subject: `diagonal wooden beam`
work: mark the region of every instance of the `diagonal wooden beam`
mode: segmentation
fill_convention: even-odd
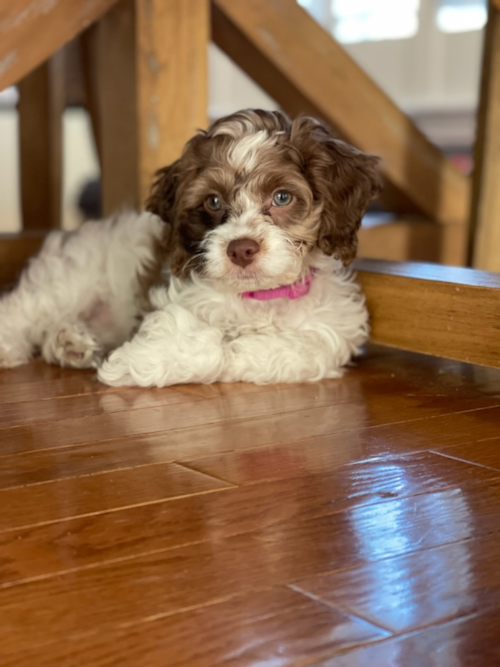
[[[118,0],[0,0],[0,90],[15,83],[43,62],[65,44],[108,11]]]
[[[384,174],[391,188],[407,199],[424,215],[443,224],[465,224],[468,219],[470,179],[458,171],[452,164],[416,127],[411,121],[334,40],[293,0],[246,0],[242,3],[231,0],[213,0],[213,37],[216,43],[287,111],[293,115],[302,112],[314,114],[326,120],[346,139],[362,149],[382,156]]]

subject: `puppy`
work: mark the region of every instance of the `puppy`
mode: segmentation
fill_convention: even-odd
[[[191,139],[177,162],[159,171],[144,213],[125,212],[105,221],[84,223],[76,233],[51,232],[38,256],[29,263],[16,288],[0,300],[0,369],[26,363],[38,351],[47,362],[78,368],[97,367],[100,381],[112,385],[166,386],[176,384],[246,381],[258,383],[311,381],[341,376],[343,367],[367,339],[368,319],[362,294],[346,266],[355,258],[358,226],[369,203],[381,189],[377,158],[363,153],[333,137],[327,127],[312,118],[302,117],[292,122],[280,111],[245,110],[220,120]]]

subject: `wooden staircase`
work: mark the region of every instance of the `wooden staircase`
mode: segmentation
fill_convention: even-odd
[[[109,212],[125,202],[140,206],[147,192],[153,170],[175,159],[186,139],[207,120],[206,48],[210,37],[290,114],[309,113],[325,119],[342,137],[366,151],[381,155],[386,186],[383,198],[384,208],[404,218],[419,216],[421,223],[414,231],[408,221],[393,230],[400,236],[408,227],[407,244],[421,234],[426,245],[431,223],[438,225],[430,259],[458,265],[465,263],[471,179],[459,172],[330,36],[293,0],[248,0],[244,2],[196,0],[70,0],[49,6],[29,0],[17,0],[0,10],[0,89],[21,80],[21,145],[22,195],[25,230],[60,225],[60,144],[57,131],[64,99],[58,83],[64,64],[60,55],[47,59],[76,36],[82,33],[87,105],[91,110],[101,163],[105,212]],[[390,229],[378,227],[363,234],[374,255]],[[32,126],[41,116],[49,132],[38,131]],[[51,181],[44,185],[32,172],[37,169]]]

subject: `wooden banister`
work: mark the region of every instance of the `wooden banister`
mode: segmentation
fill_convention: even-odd
[[[44,61],[62,46],[103,15],[115,4],[118,0],[55,0],[51,2],[44,0],[0,0],[0,90],[15,83]]]
[[[17,234],[5,234],[0,237],[0,295],[6,287],[15,283],[19,275],[29,259],[39,251],[46,235],[44,231],[30,231]]]
[[[474,163],[473,193],[470,226],[469,263],[475,267],[492,271],[500,271],[500,192],[498,187],[500,176],[500,163],[498,157],[500,149],[500,10],[500,0],[495,7],[490,7],[489,17],[485,33],[483,48],[481,91],[477,127]]]
[[[19,145],[21,202],[23,225],[24,230],[56,228],[61,227],[62,181],[62,146],[63,136],[62,119],[65,103],[64,77],[65,73],[65,50],[61,50],[32,71],[18,83],[19,97]]]
[[[470,179],[458,171],[454,166],[416,127],[411,121],[335,41],[293,0],[246,0],[242,3],[231,0],[213,0],[213,38],[218,45],[286,110],[293,115],[306,112],[323,118],[339,131],[342,136],[362,149],[382,156],[384,173],[390,185],[413,204],[423,215],[444,224],[466,224],[469,212]]]
[[[445,267],[433,264],[388,262],[375,260],[358,260],[355,264],[359,280],[365,293],[372,320],[372,340],[380,344],[481,365],[500,367],[500,275],[476,270]]]
[[[123,0],[89,31],[86,50],[89,85],[95,101],[93,119],[99,142],[103,193],[103,207],[106,216],[125,204],[141,209],[149,192],[154,172],[178,158],[186,141],[200,128],[207,125],[207,52],[209,37],[209,0]]]

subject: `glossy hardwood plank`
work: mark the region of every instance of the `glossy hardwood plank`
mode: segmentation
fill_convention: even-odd
[[[34,383],[38,384],[44,381],[66,380],[68,378],[73,378],[78,376],[88,379],[96,376],[94,371],[82,370],[79,371],[46,364],[41,359],[37,358],[27,364],[11,369],[2,369],[0,376],[0,387],[3,388],[20,384],[30,384]],[[96,378],[94,383],[98,384]]]
[[[500,632],[500,612],[495,611],[488,613],[475,615],[466,619],[445,624],[407,637],[390,639],[334,657],[309,664],[310,667],[466,667],[477,667],[481,665],[497,665],[500,660],[500,646],[498,639]]]
[[[197,427],[205,434],[210,435],[215,430],[220,438],[233,422],[239,422],[235,432],[235,443],[252,442],[247,426],[265,433],[269,443],[278,429],[284,431],[288,439],[302,433],[305,438],[363,427],[417,420],[426,417],[466,411],[478,408],[499,405],[500,399],[486,396],[456,399],[447,395],[426,397],[384,394],[382,387],[378,393],[374,391],[364,398],[359,389],[351,393],[344,384],[332,382],[283,389],[275,393],[258,393],[250,400],[244,395],[201,401],[195,408],[189,403],[170,405],[116,413],[116,394],[104,394],[99,400],[104,413],[91,418],[84,417],[54,422],[0,429],[3,455],[7,454],[78,445],[120,437],[153,435],[163,433],[176,439],[182,429]],[[192,442],[193,451],[206,451],[201,441]]]
[[[301,472],[307,474],[331,470],[339,465],[369,458],[461,444],[474,446],[480,440],[497,437],[500,420],[500,408],[491,408],[382,426],[356,429],[356,425],[362,424],[363,410],[344,406],[343,419],[349,418],[350,430],[335,432],[339,425],[327,419],[318,422],[316,411],[302,411],[292,416],[288,414],[184,429],[146,436],[131,436],[74,446],[50,448],[51,441],[47,440],[47,450],[27,452],[10,455],[0,455],[0,488],[77,476],[147,464],[199,459],[201,464],[222,465],[240,470],[244,481],[295,476]],[[312,435],[297,442],[295,438],[308,432]],[[313,433],[333,431],[327,435],[314,437]],[[220,452],[210,457],[206,457],[206,452]],[[331,418],[338,413],[331,407]],[[0,451],[6,451],[5,441]]]
[[[291,433],[278,429],[279,437],[274,438],[281,443],[268,445],[256,436],[251,443],[238,443],[233,450],[205,457],[196,452],[189,457],[175,459],[195,469],[203,470],[224,478],[229,477],[243,483],[291,477],[328,470],[343,464],[353,463],[370,458],[388,456],[436,448],[444,454],[462,444],[473,451],[477,443],[485,439],[485,443],[497,438],[500,420],[500,407],[465,412],[386,425],[336,432],[295,441]]]
[[[500,372],[494,370],[407,352],[401,352],[370,344],[364,354],[341,380],[341,385],[376,383],[378,388],[384,385],[387,389],[405,392],[425,390],[426,395],[433,392],[438,395],[451,388],[458,397],[489,396],[500,396]],[[126,388],[111,388],[98,382],[94,370],[85,371],[66,369],[46,364],[37,358],[29,364],[13,369],[3,370],[0,374],[0,403],[21,402],[89,393],[115,393],[129,390]],[[214,398],[253,393],[276,392],[292,385],[256,385],[243,383],[207,385],[182,385],[174,388],[180,392],[205,398]]]
[[[18,403],[27,403],[54,398],[63,398],[71,396],[81,396],[91,394],[96,395],[115,391],[119,389],[100,385],[94,377],[85,372],[64,377],[42,379],[38,378],[31,381],[21,381],[18,375],[11,374],[11,377],[17,377],[18,381],[10,383],[0,383],[0,405]]]
[[[424,452],[406,457],[380,457],[360,463],[353,460],[353,448],[356,444],[357,433],[351,433],[344,438],[347,446],[337,449],[334,439],[319,438],[315,440],[237,452],[182,462],[187,467],[235,484],[250,484],[292,477],[298,477],[332,468],[336,468],[343,463],[351,463],[338,469],[338,474],[348,486],[345,490],[346,495],[351,498],[358,493],[353,489],[358,482],[379,493],[375,479],[379,477],[388,483],[387,491],[379,491],[383,494],[390,493],[391,484],[398,489],[407,484],[413,484],[425,493],[428,479],[431,488],[435,488],[448,478],[466,483],[469,476],[474,477],[477,473],[473,464],[463,461],[464,467],[458,470],[451,464],[452,460],[444,457],[434,458],[432,453]]]
[[[0,501],[4,515],[0,540],[0,663],[14,664],[135,664],[145,654],[153,666],[164,661],[166,637],[172,658],[188,664],[206,659],[199,644],[213,650],[215,664],[251,664],[257,661],[304,666],[356,648],[357,642],[386,641],[378,626],[392,631],[398,605],[382,605],[399,594],[402,619],[416,629],[496,608],[500,592],[495,570],[500,530],[500,470],[447,455],[461,447],[487,451],[500,438],[500,376],[498,371],[373,347],[342,380],[302,386],[253,387],[246,385],[177,388],[163,391],[113,390],[93,395],[89,375],[38,366],[9,375],[18,393],[8,402],[8,381],[0,376],[0,390],[5,392],[0,415],[35,423],[0,429]],[[315,592],[308,585],[337,575],[342,599],[330,600],[332,587]],[[303,593],[268,592],[267,588],[305,586]],[[172,392],[181,403],[159,404]],[[73,419],[56,406],[74,406]],[[53,398],[43,400],[43,384],[49,392],[53,381]],[[450,581],[455,566],[462,586]],[[383,563],[394,565],[377,579]],[[369,605],[379,602],[380,615]],[[41,405],[53,406],[44,416]],[[362,627],[373,635],[359,636]],[[445,557],[443,549],[457,550]]]
[[[357,614],[394,632],[400,633],[425,627],[470,614],[498,609],[500,602],[500,576],[497,565],[500,552],[499,532],[489,532],[475,534],[475,539],[462,541],[398,557],[386,559],[345,572],[336,572],[298,582],[293,588],[311,594],[322,600],[351,613]],[[492,531],[499,525],[500,511],[498,487],[478,497],[469,496],[453,500],[457,509],[459,501],[463,503],[463,509],[448,518],[456,526],[461,522],[484,520]],[[427,530],[441,530],[443,526],[431,520]],[[408,539],[402,529],[398,539]]]
[[[328,406],[342,399],[347,387],[340,382],[331,382],[287,387],[273,393],[257,393],[249,401],[245,395],[230,396],[203,401],[194,409],[189,403],[136,410],[129,413],[112,414],[116,411],[116,401],[120,400],[120,394],[104,394],[99,399],[104,414],[91,418],[78,418],[33,426],[21,426],[14,429],[0,429],[3,454],[9,453],[85,443],[119,437],[163,432],[185,428],[189,426],[198,426],[287,413],[315,406]],[[480,398],[463,401],[468,405],[496,403],[496,399]],[[352,396],[348,391],[346,401]]]
[[[98,633],[75,640],[66,640],[6,657],[3,663],[4,667],[68,665],[90,665],[102,667],[118,664],[122,667],[144,665],[148,667],[165,667],[168,658],[168,667],[206,667],[210,665],[247,665],[268,664],[269,656],[273,656],[272,667],[296,665],[298,660],[309,660],[311,656],[334,655],[348,648],[384,638],[385,634],[382,630],[361,622],[285,588],[275,588],[229,599],[201,609],[142,622],[131,627],[117,629],[105,634]]]
[[[8,514],[4,522],[11,521],[11,529],[0,535],[0,583],[4,584],[72,569],[91,566],[115,559],[129,558],[142,554],[259,530],[283,524],[293,530],[293,524],[350,510],[438,490],[464,488],[476,498],[484,485],[493,484],[495,491],[487,497],[495,499],[499,480],[497,471],[450,461],[437,456],[418,455],[413,457],[343,467],[333,472],[258,485],[228,489],[223,492],[171,499],[177,493],[185,496],[198,490],[204,479],[187,481],[184,495],[180,486],[185,480],[173,477],[175,484],[166,492],[162,482],[172,471],[166,466],[143,468],[140,476],[132,473],[84,478],[72,487],[70,479],[61,489],[74,489],[69,515],[63,492],[56,497],[51,496],[58,485],[43,485],[34,488],[33,500],[41,506],[33,511],[29,487],[24,491],[26,516]],[[120,483],[131,488],[131,499],[141,494],[147,505],[111,512],[107,511],[118,495],[114,489]],[[2,503],[22,503],[22,496],[0,492]],[[35,511],[35,518],[47,521],[50,515],[56,524],[28,525]],[[429,512],[427,501],[419,498],[416,506],[422,506],[425,515]],[[337,520],[341,526],[347,521],[344,515]],[[148,491],[140,490],[140,483],[151,487]],[[80,513],[86,516],[72,518]]]
[[[56,521],[69,517],[91,514],[141,504],[155,503],[161,500],[226,488],[229,484],[187,469],[176,464],[161,464],[154,466],[133,468],[94,475],[2,490],[0,492],[0,531],[41,523]]]
[[[131,391],[142,392],[146,394],[153,392],[177,391],[183,394],[201,398],[212,398],[220,396],[263,392],[277,390],[277,385],[256,385],[241,383],[236,383],[229,385],[180,385],[173,388],[166,388],[161,390],[120,387],[109,387],[99,382],[94,370],[82,370],[62,369],[58,367],[48,365],[37,359],[24,366],[15,369],[3,370],[0,376],[0,405],[12,403],[25,403],[52,398],[62,398],[89,394],[96,395],[112,393],[126,394]]]
[[[500,575],[496,566],[499,541],[498,496],[493,509],[486,507],[483,516],[471,512],[483,492],[483,485],[476,485],[466,492],[454,489],[401,500],[353,508],[346,512],[310,517],[302,522],[294,518],[253,532],[223,537],[168,550],[158,550],[138,557],[117,559],[86,569],[80,569],[0,588],[0,654],[45,644],[79,632],[107,632],[118,625],[136,623],[144,619],[206,605],[238,593],[285,584],[298,584],[304,588],[304,579],[328,572],[351,569],[368,561],[371,573],[388,572],[385,600],[390,599],[390,583],[398,574],[406,580],[412,573],[409,568],[390,560],[390,556],[407,555],[409,550],[414,550],[416,586],[408,589],[399,583],[396,592],[410,611],[413,602],[421,602],[424,618],[435,608],[447,618],[461,595],[465,601],[455,614],[466,613],[477,605],[486,610],[498,604]],[[362,590],[380,597],[380,580],[363,578]],[[362,618],[369,616],[370,609],[360,605],[357,614]],[[140,537],[129,530],[126,541],[139,543]],[[448,551],[424,551],[450,542]],[[450,597],[450,603],[440,597],[431,598],[434,590]],[[78,549],[68,549],[70,568]],[[376,625],[388,620],[378,611]],[[349,572],[343,571],[339,579],[346,582]],[[421,573],[418,563],[430,561]],[[91,548],[81,547],[82,552],[93,553]]]
[[[67,431],[69,437],[61,442],[54,441],[55,430],[49,425],[43,428],[17,429],[10,434],[16,436],[9,443],[4,432],[0,452],[0,478],[2,486],[48,480],[137,465],[199,457],[211,453],[246,450],[269,445],[267,457],[280,463],[284,476],[288,474],[283,467],[287,461],[301,460],[309,472],[320,471],[322,465],[331,466],[382,454],[473,443],[496,436],[499,432],[500,410],[495,408],[427,418],[415,411],[417,419],[406,425],[400,422],[401,412],[396,413],[397,424],[370,428],[366,412],[373,394],[386,402],[383,415],[377,410],[375,424],[393,420],[391,394],[439,398],[444,395],[459,399],[475,397],[496,397],[499,388],[498,371],[416,355],[391,352],[383,348],[371,348],[369,357],[364,359],[339,382],[332,382],[328,390],[333,404],[350,402],[341,409],[334,405],[326,410],[306,410],[298,413],[243,420],[225,421],[148,435],[127,435],[102,442],[105,432],[101,432],[101,439],[72,448],[71,423]],[[24,402],[23,406],[29,416],[31,407],[27,399],[31,386],[37,399],[53,385],[55,394],[64,394],[67,381],[70,392],[93,392],[93,374],[61,369],[36,362],[30,366],[4,372],[9,382],[1,386],[3,376],[0,372],[0,390]],[[242,384],[175,388],[178,392],[214,398],[267,391],[279,402],[282,387],[256,387]],[[146,402],[155,394],[154,390],[105,390],[115,394],[102,400],[109,410],[119,410],[121,401],[129,408],[128,396],[146,397]],[[79,420],[80,430],[86,433],[90,423]],[[245,469],[251,471],[250,458],[245,453]],[[21,457],[7,455],[9,451],[24,453]],[[30,450],[34,440],[38,449]],[[16,384],[15,380],[19,375],[23,381]]]
[[[378,388],[385,386],[388,390],[397,390],[402,393],[426,390],[425,394],[433,393],[438,395],[451,389],[456,397],[489,396],[500,395],[500,372],[494,370],[406,352],[400,352],[379,346],[369,345],[368,351],[344,377],[340,384],[344,385],[377,383]],[[13,369],[2,370],[0,374],[0,404],[6,403],[25,402],[86,394],[120,393],[131,391],[127,388],[111,388],[98,382],[93,370],[86,371],[67,369],[49,365],[38,359],[26,365]],[[254,393],[270,392],[274,393],[291,385],[257,385],[242,383],[207,385],[182,385],[175,388],[179,392],[204,398],[215,398]],[[148,388],[145,393],[155,391]]]
[[[97,395],[105,393],[126,393],[131,389],[138,388],[110,387],[104,385],[97,380],[95,370],[82,370],[63,368],[53,365],[48,365],[37,357],[28,364],[12,369],[3,369],[0,375],[0,405],[14,403],[29,403],[49,399],[88,395],[88,394]]]
[[[147,408],[158,407],[184,403],[194,403],[200,400],[195,396],[191,396],[178,391],[174,388],[144,390],[139,388],[130,388],[124,391],[106,392],[99,394],[90,394],[82,396],[71,396],[19,403],[4,403],[1,408],[0,417],[0,434],[2,429],[14,426],[31,425],[37,425],[45,423],[52,423],[62,420],[86,418]]]

